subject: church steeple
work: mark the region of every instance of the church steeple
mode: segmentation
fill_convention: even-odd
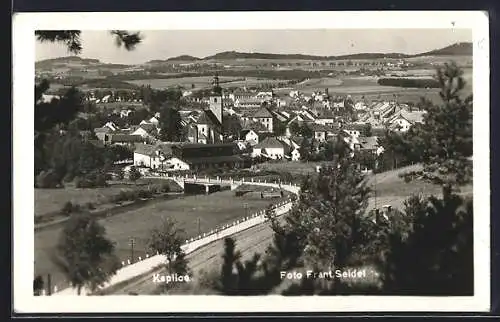
[[[218,74],[217,72],[213,78],[212,84],[213,86],[212,90],[212,94],[220,96],[222,95],[222,89],[220,86]]]
[[[219,123],[219,126],[222,126],[223,118],[223,113],[222,88],[220,87],[218,74],[216,73],[213,79],[212,83],[213,87],[212,92],[210,98],[209,107],[212,112],[216,117]]]

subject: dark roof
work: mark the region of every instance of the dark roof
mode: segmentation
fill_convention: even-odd
[[[244,160],[240,157],[235,155],[231,156],[221,156],[207,157],[187,158],[183,158],[182,160],[191,165],[196,164],[210,164],[226,162],[241,162]]]
[[[280,141],[274,137],[267,137],[262,141],[258,143],[255,147],[256,148],[286,148],[287,144],[283,143],[285,142]]]
[[[149,133],[155,130],[156,130],[156,126],[154,124],[148,123],[146,124],[140,124],[139,127],[143,129],[147,132]]]
[[[161,150],[164,154],[168,155],[172,155],[172,145],[168,144],[159,144],[153,145],[140,143],[136,143],[134,152],[137,153],[150,156],[156,155],[156,151]]]
[[[210,144],[194,143],[185,142],[181,143],[178,143],[171,145],[177,147],[184,149],[193,149],[204,148],[223,147],[235,147],[235,143],[220,143]]]
[[[258,110],[252,115],[252,117],[257,118],[272,118],[273,116],[273,114],[266,108],[262,108]]]
[[[139,135],[119,134],[114,134],[110,135],[110,140],[108,141],[115,142],[142,142],[143,140],[143,138]]]
[[[111,132],[111,129],[108,127],[103,127],[99,128],[94,128],[94,132],[97,133],[107,133]]]
[[[204,110],[204,111],[197,120],[197,124],[205,124],[219,126],[219,127],[222,125],[217,118],[214,113],[210,110]]]

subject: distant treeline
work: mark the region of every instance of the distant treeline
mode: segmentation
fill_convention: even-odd
[[[331,70],[319,70],[311,71],[296,69],[292,70],[231,70],[217,71],[219,76],[238,77],[246,77],[267,78],[276,80],[281,79],[285,80],[324,77],[331,73]],[[190,77],[214,76],[214,71],[207,71],[205,72],[191,72],[168,75],[161,74],[129,73],[131,74],[115,75],[106,77],[106,80],[117,80],[124,81],[150,79],[168,79]]]
[[[381,78],[378,80],[378,84],[384,86],[390,86],[410,88],[438,88],[441,86],[437,80],[429,78],[430,79],[418,78]]]

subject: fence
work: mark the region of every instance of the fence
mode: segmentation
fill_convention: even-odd
[[[223,225],[208,232],[186,240],[182,248],[185,253],[188,254],[203,246],[258,225],[266,221],[266,210],[260,210],[254,214],[244,217],[229,224]],[[102,290],[117,284],[146,273],[152,269],[168,261],[165,256],[157,254],[146,254],[144,258],[138,257],[139,261],[131,264],[130,260],[122,261],[122,266],[111,279],[99,289]],[[293,201],[292,197],[273,205],[270,210],[274,211],[276,216],[280,216],[292,209]],[[61,290],[54,286],[53,295],[77,295],[76,289],[69,286]],[[297,194],[300,188],[294,185],[283,185],[279,183],[264,183],[261,185],[271,186],[278,185],[282,188]],[[80,295],[87,295],[92,293],[83,288]],[[255,184],[255,182],[246,182],[242,180],[237,183],[242,184]],[[200,180],[195,175],[193,180]],[[234,180],[227,180],[231,183]],[[219,178],[211,180],[216,181]],[[172,179],[171,177],[163,176]]]

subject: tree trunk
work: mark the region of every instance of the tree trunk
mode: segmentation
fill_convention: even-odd
[[[80,296],[81,295],[81,291],[82,287],[81,285],[78,285],[77,290],[77,295]]]

